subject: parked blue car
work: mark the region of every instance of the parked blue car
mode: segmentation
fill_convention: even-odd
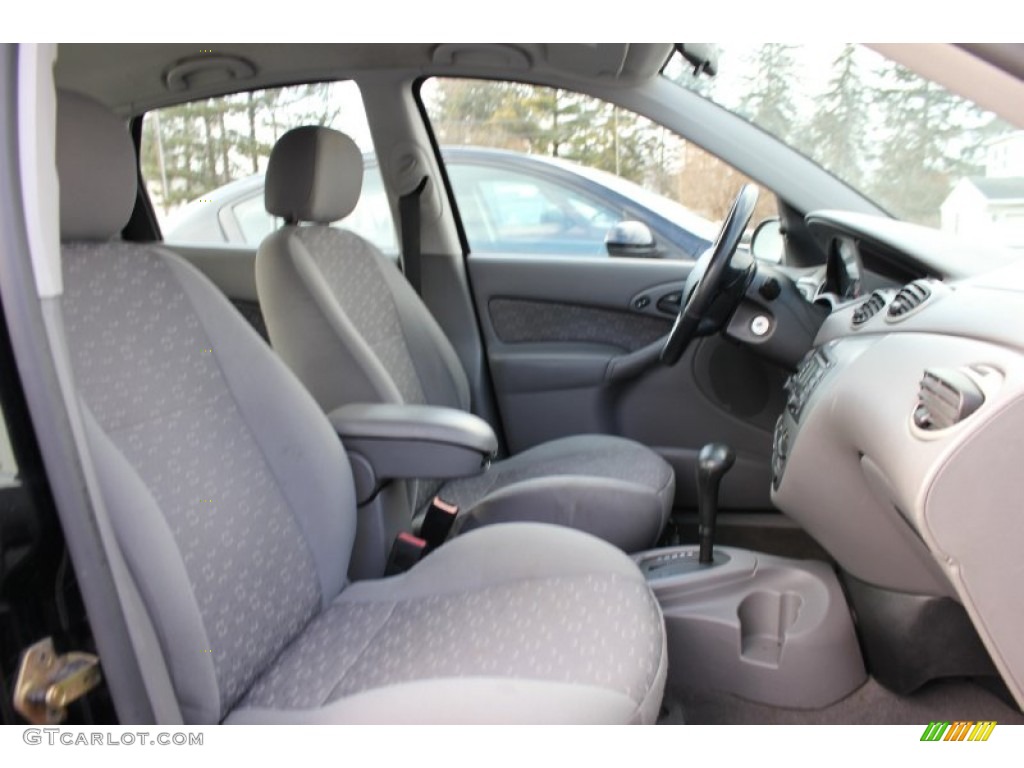
[[[713,242],[718,226],[677,203],[609,173],[554,158],[494,149],[447,147],[441,151],[471,252],[571,256],[623,256],[694,259]],[[165,226],[164,239],[170,243],[256,245],[279,225],[263,207],[263,176],[257,175],[226,184],[176,213]],[[377,245],[384,253],[398,253],[398,241],[374,154],[367,154],[363,193],[358,207],[339,226],[351,229]]]

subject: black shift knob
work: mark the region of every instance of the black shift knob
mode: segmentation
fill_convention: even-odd
[[[710,564],[713,559],[713,544],[718,505],[719,486],[722,478],[735,462],[735,453],[731,447],[717,442],[703,446],[698,456],[697,470],[699,529],[699,564]]]

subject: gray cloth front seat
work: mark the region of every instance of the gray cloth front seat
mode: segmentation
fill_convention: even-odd
[[[135,153],[125,124],[98,104],[74,93],[58,95],[58,160],[65,292],[62,311],[88,446],[115,536],[156,633],[186,723],[525,722],[654,722],[666,674],[666,645],[661,611],[636,566],[621,552],[592,536],[538,523],[497,526],[467,534],[437,550],[402,576],[348,584],[345,577],[353,543],[356,511],[351,473],[343,447],[317,404],[221,294],[190,264],[158,246],[112,240],[128,221],[136,196]]]
[[[272,345],[326,412],[350,403],[400,403],[433,405],[469,410],[470,396],[467,378],[456,353],[428,309],[393,264],[369,242],[351,232],[327,226],[351,213],[359,199],[363,173],[363,156],[350,138],[329,128],[303,127],[285,133],[274,148],[266,171],[266,209],[286,224],[260,244],[256,264],[258,294]],[[630,552],[654,546],[670,512],[676,486],[672,467],[653,451],[633,441],[614,436],[588,435],[551,441],[494,464],[480,477],[422,485],[412,502],[414,514],[438,491],[445,500],[460,505],[459,530],[495,522],[529,520],[556,523],[592,533]]]

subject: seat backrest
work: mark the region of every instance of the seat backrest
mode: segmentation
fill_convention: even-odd
[[[278,653],[343,588],[355,532],[355,500],[349,465],[340,443],[318,406],[218,290],[182,259],[156,246],[112,240],[127,222],[136,198],[135,154],[126,125],[100,105],[75,93],[58,95],[57,163],[60,180],[61,232],[65,287],[62,306],[72,366],[90,452],[103,498],[121,549],[157,634],[186,722],[219,722]]]
[[[326,411],[354,401],[441,405],[468,410],[470,403],[468,380],[454,349],[423,302],[391,261],[369,242],[349,231],[328,226],[350,214],[358,201],[362,183],[363,157],[354,142],[342,133],[324,127],[302,127],[284,134],[272,151],[266,176],[266,206],[269,213],[284,218],[284,226],[261,243],[256,260],[257,289],[272,345]]]

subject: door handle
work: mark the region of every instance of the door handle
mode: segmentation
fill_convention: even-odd
[[[665,313],[674,315],[678,313],[680,309],[682,292],[676,291],[664,295],[658,299],[656,305],[658,310]]]

